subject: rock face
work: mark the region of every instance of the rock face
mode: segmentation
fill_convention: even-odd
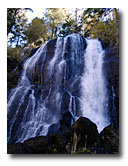
[[[98,145],[99,147],[99,135],[96,124],[95,124],[87,118],[81,117],[72,125],[72,126],[67,134],[68,141],[69,145],[70,143],[71,153],[75,153],[79,151],[84,148],[85,150],[89,147],[93,147],[94,145],[94,147]]]
[[[53,124],[49,127],[48,134],[49,135],[51,136],[52,134],[56,134],[56,133],[60,135],[62,135],[66,132],[68,131],[71,126],[74,119],[73,119],[72,115],[69,111],[65,111],[62,116],[62,117],[58,123],[54,124]]]
[[[27,50],[30,49],[32,49],[31,51],[28,55],[28,52],[26,56],[24,55],[22,57],[21,56],[19,61],[16,61],[16,59],[9,60],[11,59],[7,58],[7,64],[8,68],[7,79],[7,83],[8,95],[9,97],[9,91],[12,91],[10,90],[16,88],[16,87],[18,84],[18,82],[22,72],[24,61],[25,63],[26,58],[28,58],[34,55],[35,53],[39,48],[37,48],[33,49],[32,48],[28,47],[27,46]],[[20,53],[22,54],[26,54],[24,53]],[[24,50],[22,51],[24,52]]]
[[[118,132],[114,129],[112,125],[111,125],[107,127],[99,134],[97,130],[97,126],[92,122],[88,119],[84,117],[80,117],[71,127],[67,127],[66,130],[65,129],[65,125],[62,125],[60,130],[56,131],[55,130],[51,132],[49,128],[49,132],[51,133],[44,137],[44,136],[37,137],[28,139],[22,143],[20,143],[12,144],[8,145],[8,154],[114,154],[118,153],[119,143],[119,139]],[[61,130],[65,131],[60,134]]]
[[[80,108],[80,79],[82,75],[84,68],[84,55],[87,44],[84,38],[77,34],[73,34],[68,36],[64,38],[60,38],[49,41],[38,49],[35,54],[26,60],[23,65],[23,69],[17,86],[9,95],[8,108],[8,143],[22,142],[27,139],[33,137],[37,136],[46,135],[48,131],[49,126],[59,122],[64,123],[60,121],[65,111],[71,112],[73,118],[81,115]]]
[[[110,122],[114,127],[108,126],[99,135],[96,124],[84,116],[81,109],[81,93],[82,89],[81,84],[81,80],[84,71],[88,70],[82,66],[84,66],[87,43],[85,38],[77,34],[73,34],[64,38],[54,39],[49,41],[43,46],[34,51],[31,56],[27,59],[14,71],[9,75],[8,88],[8,154],[78,154],[105,154],[118,153],[118,144],[119,140],[118,136],[119,122],[119,67],[118,48],[108,48],[105,50],[105,54],[103,66],[103,72],[105,75],[105,84],[107,88],[107,102],[105,103],[108,108]]]
[[[72,126],[70,130],[71,134],[71,136],[72,138],[75,132],[78,138],[79,136],[79,140],[78,144],[81,145],[82,148],[85,144],[88,146],[90,146],[96,143],[97,143],[99,134],[98,133],[97,127],[96,124],[93,123],[93,122],[86,118],[82,117],[80,117]]]
[[[109,125],[111,126],[106,127],[100,134],[102,141],[102,145],[104,149],[110,153],[114,153],[112,154],[117,153],[118,153],[119,149],[119,135],[118,131],[113,128],[113,125]]]
[[[70,127],[71,119],[68,117],[69,119],[64,120],[66,116],[70,115],[69,114],[67,111],[63,116],[58,131],[52,130],[52,134],[51,131],[51,129],[49,129],[49,133],[47,136],[43,137],[40,136],[40,137],[31,138],[25,141],[23,142],[25,143],[19,143],[11,145],[8,145],[8,153],[11,154],[21,154],[25,153],[27,154],[29,153],[34,154],[32,153],[39,154],[60,153],[74,153],[78,151],[78,149],[82,148],[83,147],[88,147],[92,146],[97,143],[98,143],[99,139],[99,134],[97,130],[97,126],[87,118],[81,117]],[[65,129],[66,126],[66,131]],[[76,145],[76,149],[75,147]]]
[[[47,154],[51,153],[50,149],[49,149],[45,140],[43,137],[35,137],[37,138],[32,138],[28,140],[27,140],[23,143],[19,143],[11,145],[8,145],[8,154]]]
[[[119,127],[119,48],[117,47],[115,48],[109,48],[105,50],[104,66],[103,67],[104,72],[106,79],[106,85],[108,93],[109,98],[108,99],[108,105],[109,115],[111,123],[113,123],[115,128],[118,129]]]

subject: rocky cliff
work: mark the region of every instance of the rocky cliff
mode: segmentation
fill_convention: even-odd
[[[104,94],[104,99],[101,103],[105,110],[99,110],[97,105],[96,110],[98,115],[102,114],[96,122],[89,119],[86,113],[82,112],[87,110],[82,110],[81,104],[84,100],[81,97],[81,93],[84,92],[82,88],[81,81],[83,78],[83,73],[90,69],[85,66],[86,56],[87,48],[88,44],[86,39],[81,36],[76,34],[72,34],[64,38],[54,39],[49,41],[43,46],[39,48],[28,58],[19,65],[16,69],[9,73],[8,82],[8,154],[28,154],[32,153],[40,154],[42,153],[53,154],[57,153],[62,154],[107,154],[118,153],[119,135],[119,59],[119,52],[118,48],[106,48],[104,52],[98,43],[98,50],[101,55],[104,53],[102,71],[104,76],[104,92],[100,96],[101,91],[98,90],[98,82],[92,87],[97,89],[92,92],[97,96],[101,98]],[[97,70],[97,66],[102,64],[96,60],[97,53],[93,58],[94,62],[92,67]],[[103,131],[98,132],[97,128],[98,123],[103,123]],[[107,123],[99,120],[104,116],[110,122],[107,128]],[[91,100],[89,109],[94,107],[92,100]],[[106,116],[103,112],[107,109]],[[96,72],[98,71],[96,70],[91,70]],[[89,94],[88,90],[85,91],[90,95]],[[99,41],[95,41],[96,44]],[[89,76],[86,78],[90,78],[90,74]]]

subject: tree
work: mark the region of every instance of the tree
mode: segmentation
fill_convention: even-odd
[[[35,18],[31,21],[33,22],[30,24],[25,32],[25,34],[27,37],[29,43],[35,42],[39,39],[41,38],[43,39],[43,43],[46,41],[47,37],[47,26],[46,26],[44,18],[40,19],[41,18]]]
[[[76,24],[78,23],[78,8],[76,8],[75,12],[75,16]]]
[[[59,36],[63,37],[73,33],[78,33],[82,35],[82,23],[80,17],[78,13],[78,11],[82,10],[81,9],[75,8],[76,9],[72,9],[72,14],[67,15],[66,20],[65,18],[64,22],[61,27],[59,32]]]
[[[119,44],[119,10],[115,8],[89,8],[85,9],[82,16],[83,32],[84,37],[86,37],[90,36],[93,38],[99,38],[102,40],[106,47],[111,46],[118,46]]]
[[[63,24],[59,33],[60,38],[61,37],[64,37],[70,34],[75,33],[80,33],[81,35],[81,31],[82,25],[77,23],[76,20],[72,19],[71,17],[67,17],[67,19],[66,19],[64,24]]]
[[[115,46],[119,46],[119,12],[118,14],[117,9],[110,9],[111,13],[108,13],[109,17],[104,21],[102,21],[94,22],[93,25],[90,30],[90,35],[94,38],[100,38],[103,42],[106,47],[111,46],[111,47]]]
[[[83,34],[86,38],[87,37],[90,35],[90,30],[94,23],[99,22],[102,18],[102,17],[106,15],[106,9],[104,8],[85,8],[85,10],[83,12],[81,19],[83,27]]]
[[[8,8],[7,11],[7,35],[11,37],[9,37],[9,42],[10,44],[15,43],[16,46],[21,45],[24,40],[26,39],[24,33],[25,30],[27,26],[26,27],[27,19],[25,15],[26,11],[28,10],[32,11],[32,9],[28,8]]]
[[[50,36],[50,39],[56,38],[57,36],[57,34],[61,26],[64,22],[64,21],[66,18],[68,14],[68,10],[65,8],[47,8],[45,15],[47,21],[46,22],[48,27],[48,31]]]
[[[12,33],[12,28],[15,24],[16,20],[16,17],[19,12],[20,8],[7,8],[7,35],[10,33]]]

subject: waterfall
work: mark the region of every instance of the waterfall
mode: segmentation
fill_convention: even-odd
[[[35,96],[36,91],[41,88],[40,87],[39,85],[35,85],[34,86],[33,81],[35,74],[39,74],[37,73],[42,71],[44,63],[46,56],[45,51],[47,43],[45,45],[41,46],[33,56],[27,59],[23,66],[23,69],[21,77],[16,88],[12,90],[12,92],[9,97],[7,110],[8,108],[8,141],[9,143],[16,142],[22,142],[27,139],[33,137],[41,135],[46,135],[48,131],[48,127],[53,123],[56,122],[56,116],[52,117],[52,113],[50,116],[48,108],[46,107],[46,103],[50,94],[50,89],[48,93],[49,94],[46,98],[46,99],[42,100],[42,98],[41,94],[38,94],[38,100]],[[42,64],[40,65],[39,63],[41,59],[42,57]],[[41,80],[39,81],[42,81],[42,77]],[[40,90],[43,91],[43,89]]]
[[[103,51],[100,42],[97,40],[87,40],[81,36],[77,34],[72,34],[62,38],[54,39],[47,42],[37,50],[35,54],[27,59],[24,63],[22,73],[19,80],[17,87],[10,92],[8,99],[8,144],[19,142],[23,142],[28,139],[34,137],[39,136],[43,136],[47,135],[49,128],[52,124],[58,124],[63,116],[65,111],[70,112],[72,118],[71,125],[81,116],[87,117],[91,120],[97,124],[99,132],[109,123],[107,115],[106,99],[107,95],[104,83],[104,79],[102,71]]]
[[[102,66],[103,62],[104,52],[102,49],[102,47],[100,41],[97,40],[99,39],[91,39],[86,41],[88,45],[84,57],[85,55],[85,67],[83,76],[81,80],[82,94],[81,99],[82,99],[81,103],[81,107],[83,115],[84,116],[88,118],[95,123],[98,127],[98,131],[100,132],[105,127],[109,124],[109,122],[107,114],[107,102],[106,104],[107,98],[107,94],[105,86],[105,81],[102,70]]]
[[[58,123],[62,116],[64,111],[69,111],[72,115],[73,118],[80,115],[76,108],[78,109],[79,105],[79,89],[76,91],[74,88],[75,82],[78,81],[78,76],[80,76],[82,72],[82,68],[83,64],[82,55],[84,54],[84,50],[86,42],[84,38],[77,34],[73,34],[68,36],[64,38],[58,38],[56,42],[56,40],[52,40],[47,42],[36,51],[36,53],[25,61],[20,79],[16,88],[12,90],[12,91],[8,98],[8,143],[25,142],[23,141],[29,138],[43,135],[47,135],[49,126],[53,124]],[[55,49],[53,52],[53,45]],[[51,49],[51,44],[52,46],[52,52]]]

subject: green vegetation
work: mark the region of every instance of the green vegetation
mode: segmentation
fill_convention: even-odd
[[[15,47],[17,48],[8,47],[7,50],[7,54],[8,68],[8,72],[12,71],[12,69],[13,71],[15,67],[16,69],[17,64],[18,66],[20,62],[19,53],[19,48]]]
[[[77,23],[76,20],[75,20],[68,16],[65,21],[65,22],[62,26],[60,32],[59,30],[59,35],[60,37],[64,37],[70,34],[75,33],[80,33],[81,35],[80,31],[81,32],[82,25]]]
[[[46,8],[42,13],[42,18],[34,18],[30,24],[27,21],[26,13],[28,10],[34,12],[29,8],[7,8],[7,24],[8,46],[8,55],[9,59],[15,59],[16,61],[21,58],[19,58],[21,50],[27,47],[28,51],[27,54],[31,52],[32,49],[38,47],[42,44],[46,42],[47,40],[52,39],[59,37],[63,37],[73,33],[78,33],[83,36],[86,37],[99,38],[103,43],[105,47],[115,47],[119,46],[119,10],[115,8],[86,8],[80,9],[76,8],[71,14],[70,9],[66,8]],[[78,14],[79,10],[81,10],[81,14]],[[25,55],[26,59],[29,55]]]
[[[70,16],[70,14],[69,14],[67,9],[65,8],[47,8],[45,13],[44,14],[46,18],[47,34],[48,32],[49,39],[52,39],[57,37],[57,34],[65,21],[67,16]]]
[[[27,19],[25,15],[25,14],[28,10],[32,11],[32,9],[28,8],[8,8],[7,11],[7,35],[9,35],[10,33],[11,36],[8,41],[8,43],[13,44],[11,43],[15,43],[17,48],[17,46],[22,46],[22,45],[26,39],[26,37],[24,33],[26,28],[27,28]]]
[[[41,44],[45,42],[47,38],[47,28],[45,24],[45,20],[43,19],[35,18],[34,20],[33,18],[31,25],[30,23],[26,31],[25,30],[25,34],[28,40],[28,43],[32,43],[35,42],[35,46],[37,42],[37,45]]]
[[[34,18],[30,24],[27,23],[26,12],[29,10],[33,10],[29,8],[8,8],[7,11],[7,34],[10,35],[8,43],[10,44],[10,45],[15,43],[16,47],[19,46],[23,47],[26,44],[35,42],[35,44],[39,45],[50,39],[56,38],[59,36],[63,37],[72,33],[78,33],[83,36],[86,37],[100,38],[108,47],[113,41],[115,46],[119,45],[119,10],[115,8],[87,8],[81,9],[81,13],[82,14],[78,15],[78,8],[76,8],[74,12],[74,17],[72,13],[72,16],[70,10],[66,8],[46,8],[46,9],[42,14],[42,19],[38,18]]]

